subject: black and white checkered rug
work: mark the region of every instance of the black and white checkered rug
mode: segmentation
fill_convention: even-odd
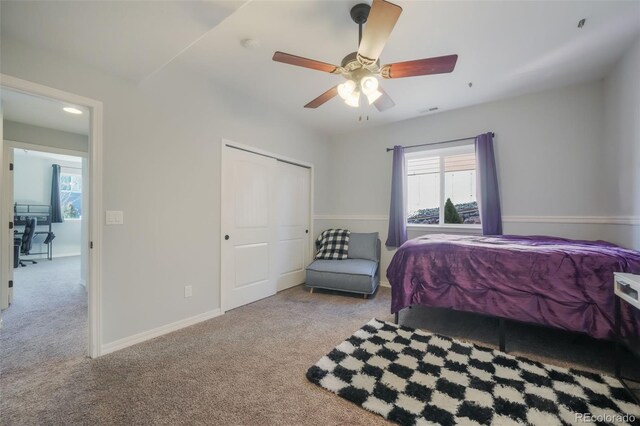
[[[636,405],[618,380],[612,377],[540,363],[446,337],[373,319],[308,370],[307,377],[310,381],[354,403],[387,419],[403,425],[454,424],[479,424],[504,425],[528,424],[545,426],[575,424],[638,424],[636,419],[640,419],[640,406]]]

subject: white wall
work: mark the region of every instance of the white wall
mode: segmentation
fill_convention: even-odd
[[[606,195],[606,206],[624,216],[640,217],[640,211],[640,38],[630,49],[605,80],[605,144],[603,144],[603,166],[607,171],[607,184],[610,189]],[[640,250],[640,226],[619,226],[612,229],[618,239],[626,245]]]
[[[604,104],[603,81],[596,81],[432,115],[338,136],[332,140],[330,155],[332,162],[330,215],[319,215],[316,221],[316,233],[329,226],[342,226],[357,231],[379,231],[383,244],[386,238],[391,176],[391,153],[385,150],[395,144],[410,145],[472,136],[494,130],[505,233],[554,235],[583,239],[616,239],[610,225],[589,222],[609,221],[606,216],[619,216],[621,212],[607,204],[606,194],[609,189],[605,176],[611,172],[602,165],[602,148],[604,141]],[[383,254],[382,268],[384,272],[393,253],[388,251]],[[418,236],[420,231],[409,231],[409,237]],[[578,223],[552,223],[559,220]]]
[[[71,163],[51,158],[23,154],[17,149],[14,158],[14,201],[20,204],[41,204],[46,205],[50,203],[52,168],[52,164],[59,164],[63,166],[80,167],[81,163]],[[53,257],[80,255],[81,251],[81,220],[66,220],[62,223],[52,223],[52,230],[56,237],[53,242]],[[46,252],[46,246],[37,244],[33,247],[32,252]],[[49,226],[39,225],[37,231],[46,231]]]
[[[4,123],[4,139],[13,141],[58,148],[82,152],[88,152],[88,137],[84,135],[31,125],[29,124],[5,120]]]
[[[315,213],[323,212],[328,190],[328,149],[325,137],[295,123],[269,105],[262,104],[221,87],[208,84],[199,77],[172,70],[161,71],[139,86],[48,52],[33,49],[4,38],[2,42],[1,72],[102,101],[104,105],[104,209],[124,211],[124,225],[104,227],[103,256],[103,343],[107,343],[174,322],[212,311],[219,307],[220,177],[220,142],[222,137],[315,164]],[[193,286],[193,298],[183,298],[185,284]]]

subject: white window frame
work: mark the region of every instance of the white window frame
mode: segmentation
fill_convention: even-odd
[[[82,202],[82,191],[84,188],[84,182],[82,182],[82,170],[77,170],[76,166],[72,167],[72,166],[59,165],[61,169],[60,172],[61,177],[63,174],[70,175],[79,176],[81,181],[82,188],[80,193],[81,195],[81,204]],[[78,221],[78,222],[82,220],[82,217],[76,218],[68,218],[64,217],[64,210],[62,211],[63,215],[64,221]],[[79,166],[82,163],[78,163]],[[82,207],[84,211],[84,206],[82,206]]]
[[[408,222],[408,185],[404,185],[407,190],[404,202],[405,204],[405,218],[407,230],[423,230],[421,231],[431,230],[467,233],[481,233],[482,228],[481,224],[445,224],[444,221],[445,188],[445,180],[443,176],[444,160],[445,156],[471,153],[475,153],[475,147],[474,143],[465,143],[465,144],[442,148],[422,149],[405,153],[405,170],[408,170],[408,160],[418,158],[440,156],[440,193],[439,224],[413,224]],[[408,175],[405,175],[405,180],[408,180]]]

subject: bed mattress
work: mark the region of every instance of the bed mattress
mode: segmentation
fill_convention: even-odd
[[[613,272],[640,273],[640,253],[601,241],[580,241],[541,236],[466,236],[437,234],[409,240],[397,250],[387,271],[387,276],[392,288],[392,314],[411,305],[447,308],[484,314],[584,333],[596,338],[614,339],[614,303]],[[623,335],[640,336],[640,312],[622,303]]]

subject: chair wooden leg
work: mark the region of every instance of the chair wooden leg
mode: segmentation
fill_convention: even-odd
[[[314,290],[314,289],[312,286],[310,289],[310,294],[313,294]]]

